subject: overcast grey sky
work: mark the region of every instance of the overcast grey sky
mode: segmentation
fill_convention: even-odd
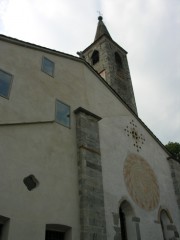
[[[165,145],[169,141],[180,142],[180,37],[180,0],[50,0],[0,0],[0,33],[12,37],[71,54],[76,56],[76,52],[85,49],[94,39],[97,24],[98,10],[103,14],[103,20],[109,31],[113,39],[128,52],[128,59],[138,110],[139,116],[142,120]]]

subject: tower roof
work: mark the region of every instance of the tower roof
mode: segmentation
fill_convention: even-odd
[[[111,38],[111,37],[105,25],[102,20],[103,20],[103,17],[101,16],[99,16],[98,19],[99,20],[97,28],[95,37],[94,41],[95,41],[103,35],[105,34],[106,35]]]

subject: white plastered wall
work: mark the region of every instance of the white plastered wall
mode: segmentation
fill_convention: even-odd
[[[100,138],[102,159],[103,177],[105,200],[105,206],[107,226],[108,238],[112,240],[115,234],[113,219],[113,213],[118,215],[120,204],[123,200],[127,200],[131,205],[135,213],[136,217],[140,218],[139,226],[140,226],[141,239],[156,239],[158,240],[163,239],[161,228],[161,224],[157,223],[158,219],[158,212],[160,207],[167,208],[172,216],[174,223],[179,231],[180,222],[176,200],[169,165],[167,159],[167,155],[160,146],[140,123],[132,116],[117,116],[116,117],[112,116],[112,117],[103,118],[99,123],[100,129]],[[156,176],[159,188],[160,197],[159,202],[156,208],[150,211],[145,210],[136,204],[130,196],[125,183],[123,173],[124,163],[127,157],[130,153],[134,153],[142,157],[150,166]],[[132,120],[133,120],[137,128],[139,134],[141,133],[145,139],[138,153],[137,149],[134,145],[134,139],[130,133],[128,137],[126,130]]]
[[[68,226],[72,229],[72,240],[80,239],[78,182],[76,136],[76,126],[75,117],[73,111],[79,107],[83,107],[88,110],[100,116],[113,115],[115,110],[120,114],[129,114],[126,109],[118,100],[85,64],[65,57],[56,56],[50,53],[21,46],[2,41],[0,44],[0,49],[1,53],[4,57],[0,59],[0,69],[13,74],[13,82],[9,100],[0,97],[0,147],[1,163],[0,174],[1,178],[0,195],[0,215],[10,218],[9,235],[8,240],[14,240],[15,235],[18,240],[28,240],[33,239],[44,240],[46,224],[60,224]],[[55,118],[55,100],[58,99],[69,105],[71,109],[71,128],[69,129],[54,122]],[[54,78],[41,71],[42,57],[44,56],[48,58],[55,63],[55,67]],[[39,186],[30,192],[27,189],[22,180],[32,173],[39,182]],[[113,104],[112,110],[107,109]]]

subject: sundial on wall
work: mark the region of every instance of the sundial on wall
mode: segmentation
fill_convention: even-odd
[[[145,138],[142,133],[140,133],[138,129],[136,124],[135,124],[134,120],[131,120],[128,125],[124,128],[124,130],[127,136],[131,138],[133,142],[133,146],[136,150],[138,153],[142,148],[142,147],[145,142]]]
[[[136,204],[140,207],[148,211],[155,209],[158,206],[159,202],[159,188],[156,176],[155,175],[153,170],[147,162],[140,156],[136,154],[129,154],[125,161],[124,166],[123,172],[124,176],[124,180],[128,191],[131,197]]]

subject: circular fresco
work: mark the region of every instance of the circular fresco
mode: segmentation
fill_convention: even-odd
[[[126,158],[124,166],[124,179],[129,193],[132,198],[136,204],[144,209],[149,211],[157,207],[157,206],[159,202],[159,189],[156,177],[152,169],[148,163],[140,156],[136,154],[131,154]]]

